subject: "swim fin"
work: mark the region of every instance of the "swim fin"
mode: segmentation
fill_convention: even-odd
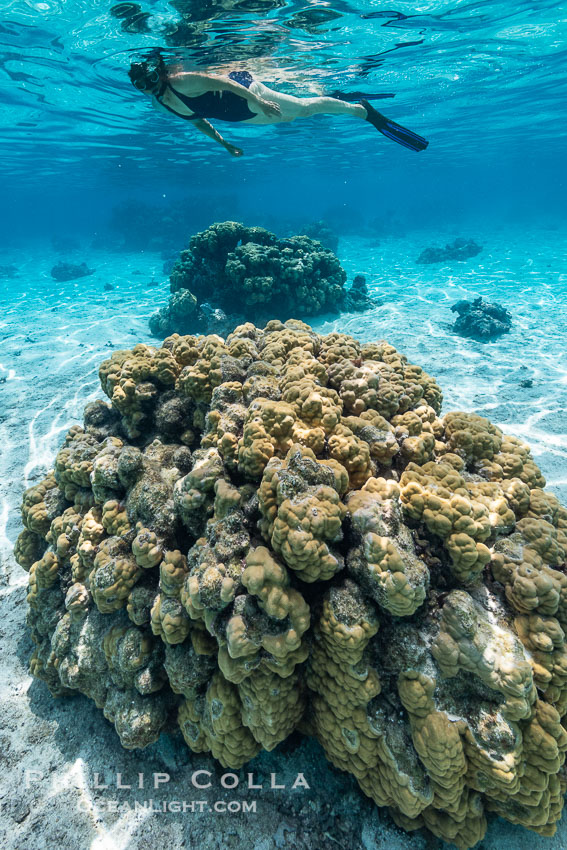
[[[371,106],[369,102],[365,99],[361,99],[359,104],[363,105],[367,112],[366,120],[370,123],[380,132],[387,137],[408,148],[417,152],[426,149],[429,143],[427,140],[387,118]]]

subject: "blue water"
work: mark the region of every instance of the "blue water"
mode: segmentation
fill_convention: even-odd
[[[184,248],[191,234],[218,220],[233,219],[287,233],[311,221],[324,218],[340,237],[338,256],[350,279],[362,272],[381,306],[362,314],[308,318],[319,333],[342,329],[365,341],[384,337],[435,376],[444,390],[445,408],[475,411],[529,442],[553,492],[567,502],[567,52],[567,16],[562,2],[475,2],[448,0],[349,3],[342,0],[180,0],[114,4],[108,0],[3,0],[0,11],[0,266],[15,266],[15,276],[0,275],[0,550],[8,557],[18,532],[21,489],[43,477],[66,430],[79,420],[85,402],[100,395],[96,366],[114,349],[151,341],[147,321],[169,296],[163,254]],[[271,88],[301,97],[340,91],[395,94],[374,104],[392,118],[429,139],[429,149],[417,155],[382,137],[365,121],[322,115],[277,126],[216,125],[229,141],[245,150],[237,160],[185,122],[159,112],[129,83],[127,68],[157,46],[188,70],[247,70]],[[450,307],[456,300],[480,296],[503,303],[513,314],[513,330],[494,343],[480,344],[452,334]],[[555,839],[544,839],[501,823],[492,825],[483,846],[489,849],[567,847],[565,817]],[[467,262],[422,266],[414,262],[424,248],[460,237],[476,239],[483,251]],[[56,284],[49,271],[59,261],[86,262],[93,276]],[[391,832],[380,846],[420,848],[419,840]],[[93,848],[138,847],[124,838]],[[18,587],[23,573],[14,569],[10,581]]]
[[[0,21],[1,151],[6,218],[1,231],[6,240],[16,231],[26,235],[57,227],[87,230],[101,226],[113,201],[132,195],[157,201],[189,193],[237,193],[241,207],[255,216],[291,215],[299,209],[317,217],[335,206],[367,216],[395,212],[408,226],[466,220],[472,216],[490,220],[556,221],[564,215],[567,90],[565,71],[567,25],[562,2],[400,2],[396,4],[307,2],[142,2],[146,32],[128,32],[129,19],[112,17],[110,1],[66,2],[15,0],[3,3]],[[368,124],[344,118],[319,117],[274,128],[226,127],[226,136],[245,149],[244,159],[235,161],[189,126],[154,111],[125,75],[131,60],[159,45],[194,69],[219,65],[250,69],[262,82],[298,96],[337,90],[396,93],[394,99],[381,102],[388,115],[431,139],[426,155],[414,156],[381,138]]]

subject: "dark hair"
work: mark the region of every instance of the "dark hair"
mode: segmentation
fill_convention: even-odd
[[[133,85],[139,90],[152,93],[158,90],[163,82],[167,79],[167,69],[162,57],[158,51],[154,51],[147,59],[137,63],[132,62],[128,74]]]

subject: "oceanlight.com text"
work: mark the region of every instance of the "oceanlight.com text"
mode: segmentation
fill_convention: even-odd
[[[97,807],[100,811],[123,814],[129,812],[145,811],[154,814],[181,813],[187,814],[196,813],[224,813],[228,814],[245,813],[257,813],[257,801],[235,800],[228,801],[222,800],[211,802],[200,800],[156,800],[152,799],[132,802],[110,799],[97,801]],[[79,810],[90,811],[90,804],[85,801],[78,803]]]

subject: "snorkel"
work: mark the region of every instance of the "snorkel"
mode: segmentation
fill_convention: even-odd
[[[145,61],[131,64],[128,74],[133,85],[139,90],[150,95],[157,95],[167,79],[167,69],[164,62],[159,48],[155,48]]]

